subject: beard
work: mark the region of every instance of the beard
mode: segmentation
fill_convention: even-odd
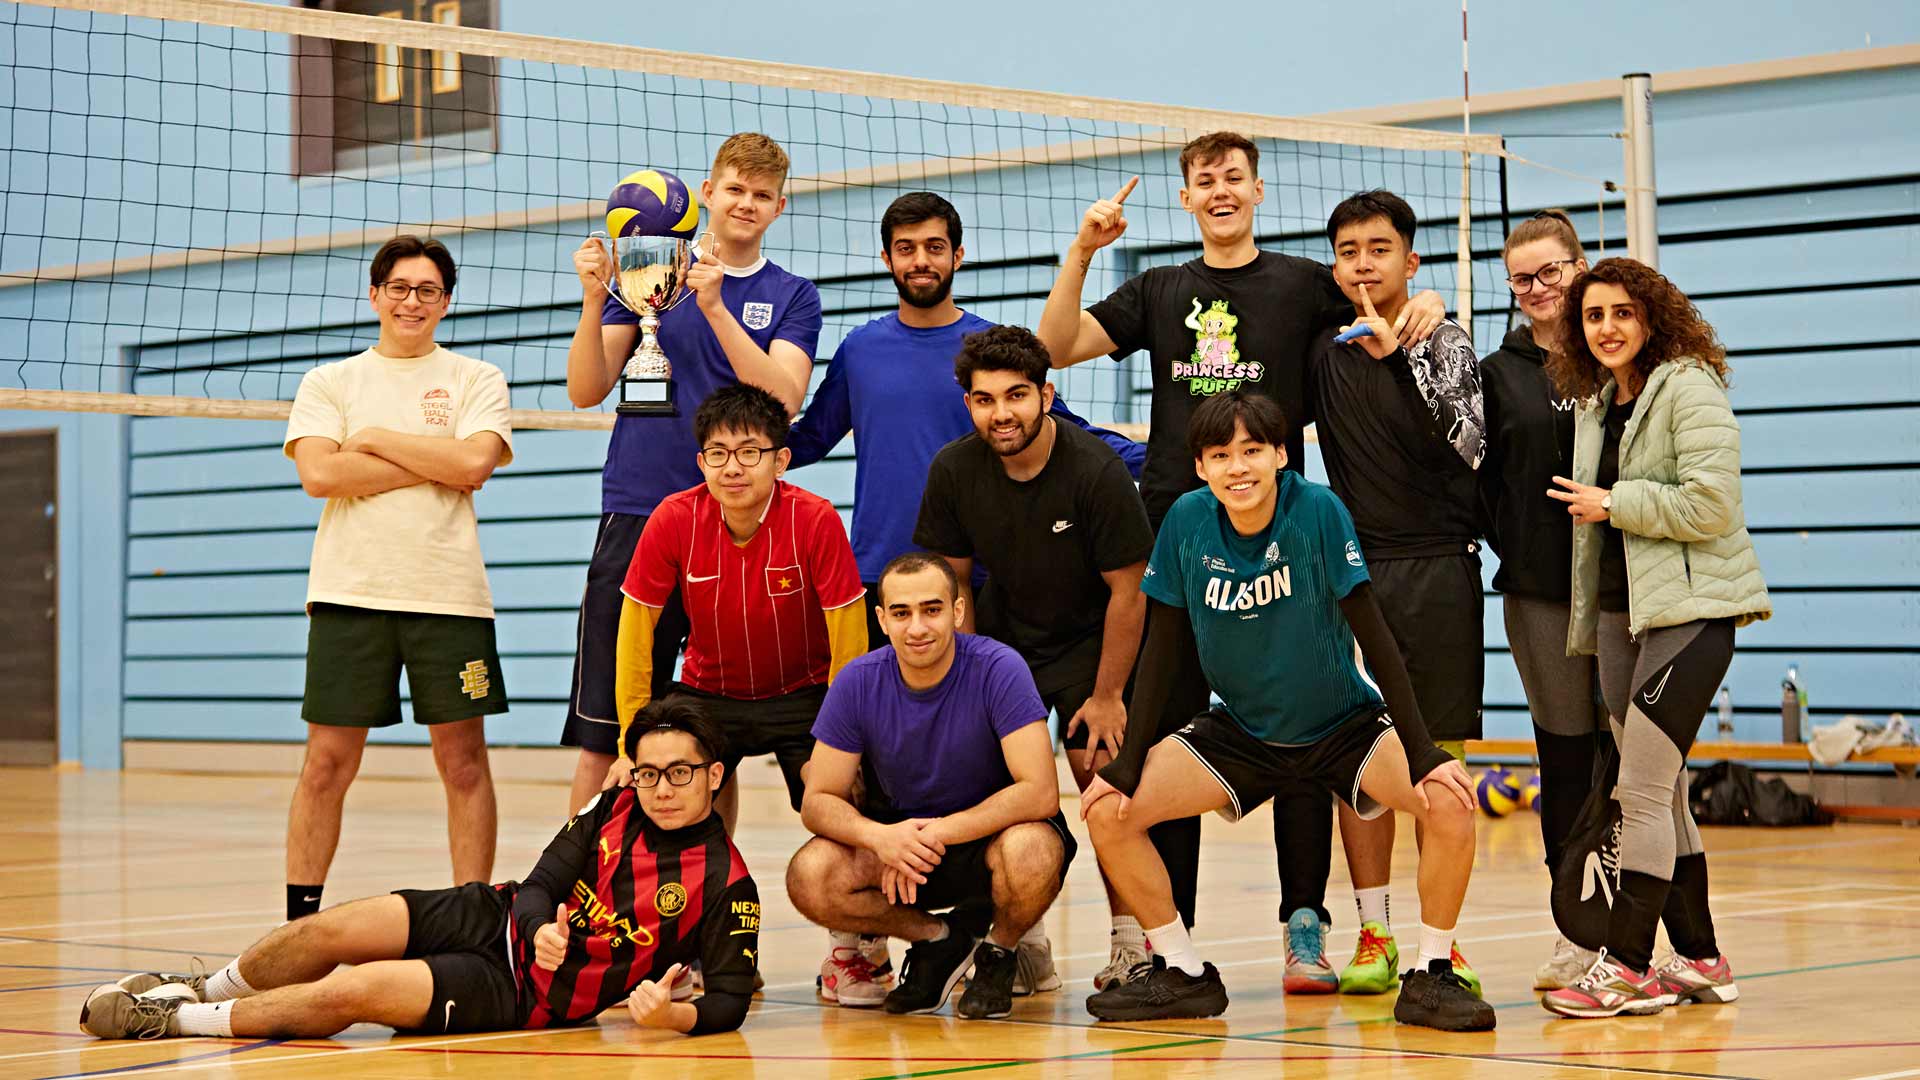
[[[951,274],[939,275],[935,285],[924,287],[913,287],[908,284],[904,275],[895,274],[893,278],[899,297],[913,307],[925,309],[937,307],[946,301],[952,288],[953,278]]]
[[[1029,425],[1023,425],[1012,444],[1004,445],[994,440],[993,436],[982,432],[982,437],[987,439],[989,445],[999,456],[1006,457],[1016,456],[1028,449],[1037,438],[1046,419],[1046,415],[1044,411]]]

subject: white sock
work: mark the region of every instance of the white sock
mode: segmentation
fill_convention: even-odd
[[[210,1003],[185,1003],[180,1006],[175,1016],[180,1033],[187,1036],[205,1036],[232,1037],[231,1014],[234,1004],[232,1000]]]
[[[1154,951],[1165,959],[1169,967],[1175,967],[1192,976],[1204,975],[1204,963],[1193,944],[1188,929],[1177,916],[1174,921],[1162,927],[1147,929],[1144,934],[1152,944]]]
[[[1450,961],[1454,937],[1454,928],[1437,929],[1428,925],[1423,921],[1420,926],[1419,951],[1417,963],[1419,970],[1427,970],[1433,960]]]
[[[841,948],[858,949],[861,942],[861,936],[853,932],[829,931],[830,948],[836,949]]]
[[[1046,929],[1043,922],[1037,922],[1025,932],[1020,940],[1020,944],[1024,944],[1040,946],[1046,946],[1050,944]]]
[[[1145,932],[1140,926],[1137,920],[1131,916],[1122,915],[1113,917],[1110,935],[1110,945],[1115,947],[1126,945],[1137,947],[1144,947],[1146,943]]]
[[[1390,911],[1388,894],[1389,886],[1384,886],[1355,889],[1355,899],[1360,921],[1364,923],[1369,921],[1379,923],[1387,933],[1391,933]]]
[[[944,919],[935,919],[939,927],[936,933],[921,940],[929,942],[936,942],[946,940],[950,935],[950,924]]]
[[[224,1002],[246,997],[258,993],[241,976],[237,958],[207,978],[203,994],[206,1003]]]

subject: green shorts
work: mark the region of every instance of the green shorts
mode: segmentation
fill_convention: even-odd
[[[486,618],[379,610],[322,603],[311,604],[303,717],[308,723],[352,727],[381,727],[402,721],[398,676],[405,668],[416,723],[429,725],[506,712],[508,707],[496,644],[494,620]]]

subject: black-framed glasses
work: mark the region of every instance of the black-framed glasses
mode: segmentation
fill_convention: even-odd
[[[414,285],[398,281],[387,281],[380,285],[381,292],[389,299],[398,302],[404,302],[411,296],[416,295],[421,303],[431,305],[437,303],[447,295],[447,290],[436,284],[424,284]]]
[[[1563,259],[1548,262],[1532,273],[1522,273],[1509,276],[1506,280],[1512,293],[1519,295],[1530,292],[1536,283],[1550,287],[1559,283],[1566,274],[1565,268],[1578,260]]]
[[[737,458],[742,468],[752,468],[758,465],[764,456],[773,452],[773,448],[748,445],[730,449],[718,446],[705,448],[700,451],[700,457],[707,467],[714,469],[725,468],[730,459]]]
[[[638,766],[633,769],[631,775],[635,787],[650,789],[656,787],[663,777],[673,787],[684,787],[691,783],[698,771],[714,763],[712,762],[673,763],[664,770],[646,766]]]

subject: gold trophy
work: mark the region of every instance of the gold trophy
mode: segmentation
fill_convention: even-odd
[[[685,299],[689,292],[685,280],[696,255],[687,239],[669,236],[622,236],[610,238],[603,232],[594,232],[593,237],[610,244],[614,268],[613,283],[602,283],[612,298],[639,317],[640,342],[622,369],[617,414],[643,416],[676,416],[671,365],[657,338],[660,315]],[[702,245],[711,252],[716,244],[712,233],[702,236]]]

